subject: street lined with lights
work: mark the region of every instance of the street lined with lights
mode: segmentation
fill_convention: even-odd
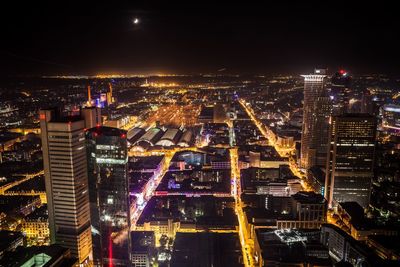
[[[249,233],[248,233],[245,220],[244,221],[243,204],[240,195],[241,193],[240,170],[238,166],[238,157],[237,148],[230,149],[231,165],[231,169],[232,175],[231,175],[233,190],[232,190],[235,201],[235,211],[238,219],[239,225],[239,236],[242,248],[243,257],[245,266],[255,266],[253,256],[253,250],[254,245],[252,241],[249,237]]]
[[[300,169],[297,164],[293,156],[295,152],[295,148],[290,148],[284,149],[280,148],[271,136],[273,135],[272,130],[271,130],[257,119],[254,112],[251,108],[247,106],[245,99],[240,99],[239,102],[245,110],[251,119],[258,128],[264,137],[268,139],[270,146],[271,144],[282,157],[289,155],[289,166],[294,175],[301,178],[301,183],[304,191],[313,191],[311,187],[307,183],[305,180],[306,176]]]

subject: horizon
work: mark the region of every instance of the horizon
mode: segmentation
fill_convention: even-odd
[[[399,22],[396,18],[395,9],[389,3],[362,5],[347,3],[343,5],[332,1],[324,3],[305,3],[301,4],[271,3],[266,10],[258,5],[219,5],[199,4],[195,9],[184,5],[146,5],[141,3],[113,5],[102,3],[82,5],[65,4],[62,9],[56,6],[43,4],[11,6],[0,20],[0,30],[5,38],[0,45],[0,72],[2,76],[15,75],[41,75],[117,73],[214,73],[223,72],[247,74],[258,73],[302,73],[307,70],[306,66],[330,66],[354,70],[360,73],[384,73],[397,75],[400,71],[398,63],[400,39],[397,33]]]

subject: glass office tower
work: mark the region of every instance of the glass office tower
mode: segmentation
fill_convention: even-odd
[[[325,196],[328,201],[330,207],[334,207],[338,203],[343,202],[354,201],[358,203],[363,207],[367,207],[369,205],[371,189],[371,185],[374,173],[374,165],[376,126],[375,118],[371,115],[365,114],[343,114],[345,115],[334,116],[332,120],[330,140],[330,148],[328,152]]]
[[[115,128],[101,126],[90,129],[86,131],[88,159],[89,194],[92,230],[93,250],[93,257],[95,266],[127,266],[129,261],[129,237],[128,233],[130,229],[128,191],[127,168],[127,146],[126,131]]]

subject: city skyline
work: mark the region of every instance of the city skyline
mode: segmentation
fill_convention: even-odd
[[[22,262],[28,260],[17,255],[20,250],[32,255],[54,251],[50,258],[90,266],[186,266],[201,262],[206,266],[266,266],[285,262],[293,264],[303,263],[330,266],[344,260],[356,266],[358,262],[378,265],[398,260],[396,255],[390,256],[390,246],[382,241],[397,235],[400,225],[395,204],[398,198],[400,106],[397,80],[379,75],[356,75],[344,69],[328,72],[324,69],[314,67],[302,75],[252,76],[225,76],[221,75],[132,77],[128,76],[59,77],[16,78],[18,82],[3,83],[9,90],[0,92],[3,101],[0,105],[0,173],[3,177],[0,186],[1,231],[8,251],[0,262],[12,258]],[[11,209],[6,203],[14,202],[20,203]],[[345,251],[348,246],[355,254]]]
[[[6,9],[0,20],[0,30],[5,38],[0,44],[0,267],[64,266],[69,267],[260,267],[295,266],[346,267],[400,266],[400,73],[400,42],[395,4],[384,3],[364,4],[342,2],[268,3],[263,6],[253,3],[186,3],[68,3],[53,5],[45,3],[17,4]]]

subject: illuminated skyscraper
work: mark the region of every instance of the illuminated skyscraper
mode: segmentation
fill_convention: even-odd
[[[346,114],[344,115],[334,116],[332,120],[330,133],[330,149],[328,153],[326,177],[325,182],[325,196],[328,201],[330,207],[334,206],[339,202],[353,201],[357,202],[364,207],[368,206],[369,202],[371,187],[371,183],[373,176],[375,146],[376,124],[374,116],[364,114]]]
[[[340,70],[334,74],[331,79],[331,89],[330,96],[332,100],[333,108],[333,114],[338,115],[349,112],[350,92],[350,88],[351,78],[348,73],[344,70]]]
[[[93,256],[95,265],[102,266],[127,266],[129,259],[129,231],[130,225],[128,193],[127,166],[127,144],[126,131],[115,128],[107,127],[95,127],[87,131],[86,135],[87,141],[89,186],[90,206],[92,227],[93,251]]]
[[[328,139],[329,119],[331,112],[331,106],[330,99],[325,90],[324,82],[326,71],[322,69],[316,69],[314,74],[306,75],[302,75],[304,78],[304,93],[303,116],[303,121],[301,143],[301,157],[300,164],[302,168],[307,169],[311,168],[313,166],[325,166],[326,162],[326,155]]]
[[[390,104],[386,104],[381,107],[380,110],[382,118],[382,126],[389,134],[400,136],[400,106],[398,105]]]
[[[62,116],[60,111],[56,109],[40,110],[40,120],[46,191],[49,217],[49,223],[51,243],[55,243],[70,249],[73,256],[78,258],[80,263],[84,263],[88,260],[92,250],[90,219],[89,210],[89,202],[86,155],[85,136],[85,120],[80,116]]]

